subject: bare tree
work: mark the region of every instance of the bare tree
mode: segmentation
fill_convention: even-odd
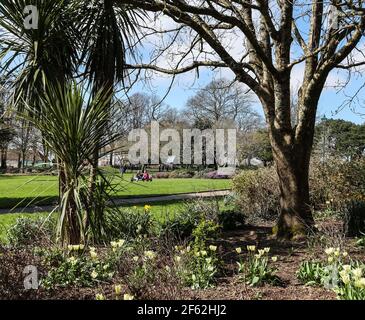
[[[213,81],[197,92],[197,94],[190,98],[187,102],[185,109],[185,116],[189,119],[194,122],[194,126],[211,127],[220,121],[228,120],[233,122],[236,126],[238,128],[243,131],[249,131],[251,130],[260,123],[260,116],[252,108],[253,99],[247,88],[245,89],[242,84],[234,83],[225,79],[212,80]]]
[[[119,1],[155,13],[154,20],[169,18],[177,24],[172,27],[165,25],[153,35],[164,36],[168,41],[156,41],[155,56],[149,61],[130,66],[132,68],[152,70],[174,75],[204,67],[216,68],[220,67],[227,68],[234,74],[236,80],[245,84],[258,96],[264,110],[280,184],[281,198],[281,212],[276,230],[279,237],[291,237],[302,234],[315,223],[310,209],[308,174],[318,102],[330,72],[336,68],[350,70],[364,64],[364,56],[360,48],[365,27],[364,0],[330,0],[325,2],[321,0],[291,1],[283,0],[121,0]],[[299,90],[295,92],[297,103],[297,114],[295,124],[291,120],[291,91],[293,67],[299,64],[303,69]],[[151,21],[146,28],[152,33]]]
[[[163,120],[171,108],[163,102],[161,100],[158,96],[154,95],[150,95],[143,93],[136,93],[131,96],[127,100],[123,102],[125,110],[127,114],[129,121],[130,128],[141,128],[149,123],[154,120],[156,121]]]

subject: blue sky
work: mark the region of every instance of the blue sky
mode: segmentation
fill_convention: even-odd
[[[365,89],[360,91],[353,103],[351,107],[343,107],[343,105],[365,82],[365,76],[353,75],[349,82],[347,72],[343,70],[335,70],[330,73],[324,90],[323,90],[318,109],[318,115],[330,118],[343,119],[360,124],[365,122]],[[179,109],[183,108],[189,97],[195,94],[198,89],[203,87],[209,83],[214,77],[221,77],[233,79],[232,72],[227,69],[223,69],[214,73],[206,69],[201,68],[199,73],[200,77],[196,79],[194,71],[187,74],[177,76],[175,83],[165,101],[167,103],[173,107]],[[149,81],[149,84],[138,83],[132,92],[140,91],[145,92],[152,92],[160,96],[164,96],[170,84],[168,77],[154,72],[153,82]],[[242,55],[242,43],[236,34],[233,35],[227,32],[224,38],[226,50],[234,57],[239,59]],[[297,26],[301,31],[303,38],[307,40],[309,26],[306,15],[302,15],[303,11],[310,9],[310,3],[307,7],[300,6],[296,7],[295,16],[298,16],[297,22]],[[153,40],[144,42],[140,52],[142,60],[146,63],[150,61],[148,58],[154,50],[154,42],[159,46],[169,37],[163,37],[164,41],[161,41],[162,37],[155,42]],[[303,62],[292,69],[292,89],[294,90],[299,88],[304,71]],[[160,16],[155,26],[164,26],[165,29],[176,27],[175,23],[165,16]],[[180,41],[189,42],[189,37],[184,34],[173,49],[168,50],[169,53],[184,51],[184,46]],[[298,58],[302,56],[302,51],[296,43],[293,43],[292,52],[293,58]],[[166,60],[160,59],[158,65],[166,68]],[[256,110],[263,114],[260,104],[257,102],[255,106]],[[328,24],[327,17],[330,12],[325,11],[324,26]],[[364,40],[359,47],[359,52],[365,47]],[[346,84],[346,89],[340,89],[339,84]]]
[[[360,124],[365,123],[365,89],[360,91],[356,101],[354,101],[352,108],[342,106],[343,102],[348,100],[348,97],[355,93],[365,82],[365,77],[354,77],[347,85],[345,89],[335,88],[336,82],[343,82],[346,78],[346,73],[333,71],[329,78],[329,84],[324,90],[319,102],[318,115],[322,116],[324,115],[328,118],[343,119]],[[214,73],[206,69],[201,69],[199,78],[196,78],[194,71],[187,74],[178,76],[168,96],[166,97],[165,102],[171,106],[179,109],[183,108],[189,97],[195,94],[197,90],[203,87],[210,82],[213,78],[222,76],[227,78],[227,72],[223,71]],[[160,77],[156,76],[153,81],[144,82],[140,81],[131,92],[136,92],[140,91],[148,93],[154,93],[162,97],[165,95],[170,83],[171,78],[161,75]],[[256,103],[254,108],[263,115],[260,104]],[[296,71],[294,76],[300,78],[301,74],[301,69]]]

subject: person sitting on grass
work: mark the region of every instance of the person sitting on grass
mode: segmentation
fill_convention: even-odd
[[[152,177],[148,172],[146,169],[143,174],[142,182],[143,181],[152,181]]]
[[[135,176],[131,178],[131,182],[136,181],[142,181],[143,179],[143,174],[139,171],[138,171]]]

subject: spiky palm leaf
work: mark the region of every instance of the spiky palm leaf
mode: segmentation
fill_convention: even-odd
[[[1,0],[0,5],[0,51],[1,73],[8,77],[16,75],[15,84],[15,102],[26,100],[28,104],[33,104],[37,108],[37,99],[44,93],[46,81],[53,83],[63,83],[72,77],[77,68],[77,44],[74,26],[74,19],[76,7],[70,0]],[[23,9],[28,5],[36,6],[39,16],[37,29],[27,29],[24,25],[26,15]]]
[[[142,11],[131,10],[128,6],[117,4],[115,0],[93,0],[86,3],[80,11],[79,29],[81,30],[82,37],[81,60],[84,64],[85,72],[92,86],[94,93],[100,90],[101,87],[108,88],[123,81],[125,76],[126,54],[131,44],[131,38],[137,34],[137,17],[143,17]]]
[[[81,241],[85,234],[84,226],[85,214],[82,192],[85,187],[84,182],[84,171],[90,163],[96,142],[103,148],[116,139],[117,135],[110,137],[105,136],[106,127],[110,126],[109,118],[110,114],[110,93],[103,90],[98,93],[85,104],[86,94],[74,84],[63,86],[54,86],[50,85],[43,99],[41,107],[38,111],[43,116],[26,117],[32,124],[44,133],[44,138],[48,146],[55,154],[61,165],[64,174],[63,189],[61,204],[61,213],[58,226],[58,233],[63,243],[77,243]]]

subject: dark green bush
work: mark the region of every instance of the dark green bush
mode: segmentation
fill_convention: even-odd
[[[245,221],[245,218],[243,214],[237,210],[223,210],[218,213],[218,222],[222,227],[223,230],[234,230],[238,228],[243,226]]]
[[[150,235],[152,232],[153,220],[148,210],[140,210],[136,208],[120,209],[114,209],[106,211],[106,229],[110,240],[123,239],[133,239],[140,235]]]
[[[198,223],[199,217],[193,213],[181,212],[177,213],[169,216],[163,221],[159,224],[158,234],[159,238],[174,240],[182,240],[190,237],[195,226]]]
[[[15,246],[20,246],[37,245],[44,244],[45,242],[49,243],[52,239],[54,235],[55,223],[54,219],[22,217],[17,219],[15,223],[8,229],[7,234],[7,238],[10,245]]]

